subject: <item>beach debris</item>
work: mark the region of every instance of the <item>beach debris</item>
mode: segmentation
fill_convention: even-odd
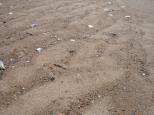
[[[54,74],[51,72],[49,75],[49,79],[52,81],[56,80],[55,79]]]
[[[5,67],[3,61],[0,60],[0,70],[5,70]]]
[[[126,16],[124,17],[126,18],[130,18],[132,17],[128,15]]]
[[[36,50],[39,54],[40,53],[43,51],[43,48],[36,48]]]
[[[67,68],[59,64],[54,64],[54,66],[55,66],[62,69],[66,70]]]
[[[111,17],[114,15],[110,13],[110,14],[107,15]]]
[[[110,35],[113,37],[117,37],[118,35],[117,34],[113,32],[109,32],[109,36]]]
[[[38,26],[38,24],[36,23],[32,23],[34,24],[31,24],[32,29],[33,28]]]
[[[14,13],[12,12],[7,13],[10,15],[11,15]]]
[[[2,3],[0,3],[0,6],[4,4]]]
[[[89,28],[93,28],[93,25],[88,25]]]
[[[74,39],[70,39],[71,42],[75,42],[75,40]]]

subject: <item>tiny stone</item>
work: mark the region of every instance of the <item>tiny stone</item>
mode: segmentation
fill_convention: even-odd
[[[98,53],[96,56],[97,57],[99,57]]]
[[[11,15],[14,13],[12,12],[7,13],[10,15]]]
[[[98,98],[101,98],[100,94],[99,96],[98,94]]]
[[[89,28],[93,28],[93,25],[88,25]]]
[[[25,87],[22,87],[22,90],[25,90]]]
[[[75,40],[74,39],[70,39],[71,42],[75,42]]]
[[[25,62],[30,63],[30,61],[28,60]]]
[[[147,74],[143,73],[141,74],[144,76]]]
[[[0,3],[0,6],[4,4]]]
[[[125,18],[130,18],[132,16],[125,16]]]

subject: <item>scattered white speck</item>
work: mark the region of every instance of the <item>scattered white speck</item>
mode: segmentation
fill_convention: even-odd
[[[105,8],[104,9],[105,12],[111,11],[109,9]]]
[[[147,74],[143,73],[141,74],[144,76]]]
[[[71,42],[75,42],[75,40],[74,39],[70,39]]]
[[[121,8],[125,8],[127,6],[122,5]]]
[[[125,16],[125,18],[130,18],[132,16],[127,16],[129,15]]]
[[[99,96],[98,94],[98,98],[101,98],[100,94]]]
[[[0,69],[3,69],[4,71],[5,67],[3,61],[0,60]]]
[[[93,28],[93,25],[88,25],[89,28]]]
[[[28,60],[25,62],[30,63],[30,61]]]
[[[109,5],[113,3],[111,2],[110,0],[108,3]]]
[[[56,39],[59,41],[62,39],[58,38]]]
[[[107,15],[112,17],[113,15],[114,14],[109,14]]]
[[[36,48],[36,50],[39,54],[40,53],[43,51],[43,48]]]
[[[38,24],[36,23],[32,24],[31,25],[32,29],[33,28],[38,26]]]
[[[12,12],[7,13],[10,15],[11,15],[14,13]]]
[[[25,87],[22,87],[22,90],[25,90]]]
[[[97,57],[99,57],[98,53],[96,56]]]

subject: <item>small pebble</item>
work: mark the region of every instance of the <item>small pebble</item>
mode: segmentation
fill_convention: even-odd
[[[141,74],[144,76],[146,76],[146,74],[144,73]]]
[[[125,18],[130,18],[132,16],[125,16]]]
[[[25,62],[30,63],[30,61],[28,60]]]
[[[75,42],[75,40],[74,39],[70,39],[71,42]]]
[[[4,4],[0,3],[0,6]]]
[[[97,57],[99,57],[98,53],[96,56]]]
[[[58,38],[56,39],[59,41],[62,39]]]
[[[98,98],[101,98],[100,94],[99,96],[98,94]]]
[[[22,87],[22,90],[25,90],[25,87]]]
[[[11,15],[14,13],[12,12],[7,13],[10,15]]]
[[[89,28],[93,28],[93,25],[88,25]]]

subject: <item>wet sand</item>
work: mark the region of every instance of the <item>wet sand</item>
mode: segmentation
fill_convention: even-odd
[[[106,0],[1,0],[0,11],[0,58],[4,63],[6,67],[6,71],[0,70],[0,115],[154,115],[154,59],[154,38],[154,1],[150,0],[119,0],[112,1]],[[37,48],[42,48],[41,52],[36,51]]]

